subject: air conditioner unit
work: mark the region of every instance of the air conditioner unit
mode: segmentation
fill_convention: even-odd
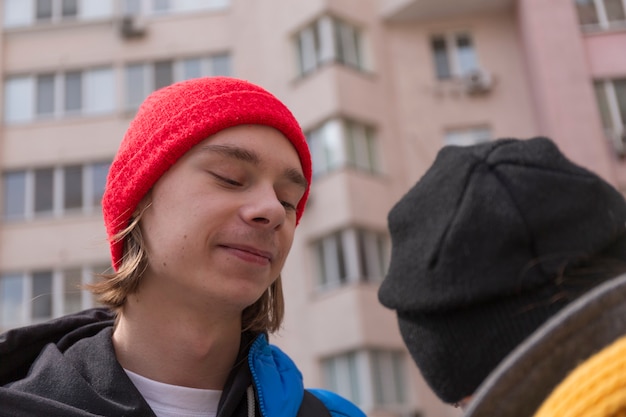
[[[462,82],[466,93],[472,95],[483,94],[489,92],[493,87],[493,78],[490,73],[484,70],[474,70],[465,74],[462,78]]]
[[[126,39],[138,38],[143,37],[146,33],[147,29],[146,25],[146,21],[142,17],[134,15],[125,15],[120,18],[119,25],[119,31],[121,36]]]

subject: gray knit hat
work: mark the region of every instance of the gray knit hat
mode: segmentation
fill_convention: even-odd
[[[626,258],[625,238],[626,204],[621,194],[597,175],[570,162],[548,138],[536,138],[528,140],[505,139],[468,147],[449,146],[442,149],[431,167],[422,178],[391,210],[388,219],[392,242],[391,265],[379,292],[380,302],[387,307],[396,310],[402,335],[418,367],[433,390],[445,402],[454,403],[471,394],[503,358],[539,326],[583,291],[607,278],[600,275],[583,284],[560,283],[561,273],[567,268],[576,266],[590,257],[619,246],[623,250],[618,256]]]

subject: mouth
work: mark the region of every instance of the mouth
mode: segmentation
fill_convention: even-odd
[[[234,256],[245,261],[261,265],[267,265],[271,263],[274,257],[274,255],[270,252],[249,246],[245,245],[240,245],[226,244],[220,246]]]

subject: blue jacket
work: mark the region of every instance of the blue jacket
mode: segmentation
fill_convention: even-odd
[[[122,416],[129,417],[154,417],[154,413],[129,379],[116,359],[112,343],[113,317],[106,309],[91,309],[44,323],[12,330],[0,335],[0,416],[20,417],[42,415],[53,417]],[[300,372],[288,356],[276,347],[269,344],[264,334],[244,334],[241,345],[250,347],[240,351],[238,363],[229,376],[218,405],[218,417],[247,417],[251,415],[266,417],[366,417],[355,405],[335,394],[322,390],[305,390]],[[253,402],[254,415],[247,408]]]

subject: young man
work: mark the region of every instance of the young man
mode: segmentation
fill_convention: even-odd
[[[157,91],[145,100],[129,128],[111,167],[103,200],[104,218],[110,242],[114,271],[92,288],[112,311],[94,310],[9,332],[0,339],[0,399],[2,415],[23,416],[44,412],[49,416],[265,416],[365,416],[353,404],[329,392],[304,390],[300,372],[284,353],[267,343],[267,334],[278,329],[284,316],[280,274],[306,203],[311,179],[311,160],[305,138],[295,118],[283,104],[262,88],[238,79],[216,77],[184,81]]]

